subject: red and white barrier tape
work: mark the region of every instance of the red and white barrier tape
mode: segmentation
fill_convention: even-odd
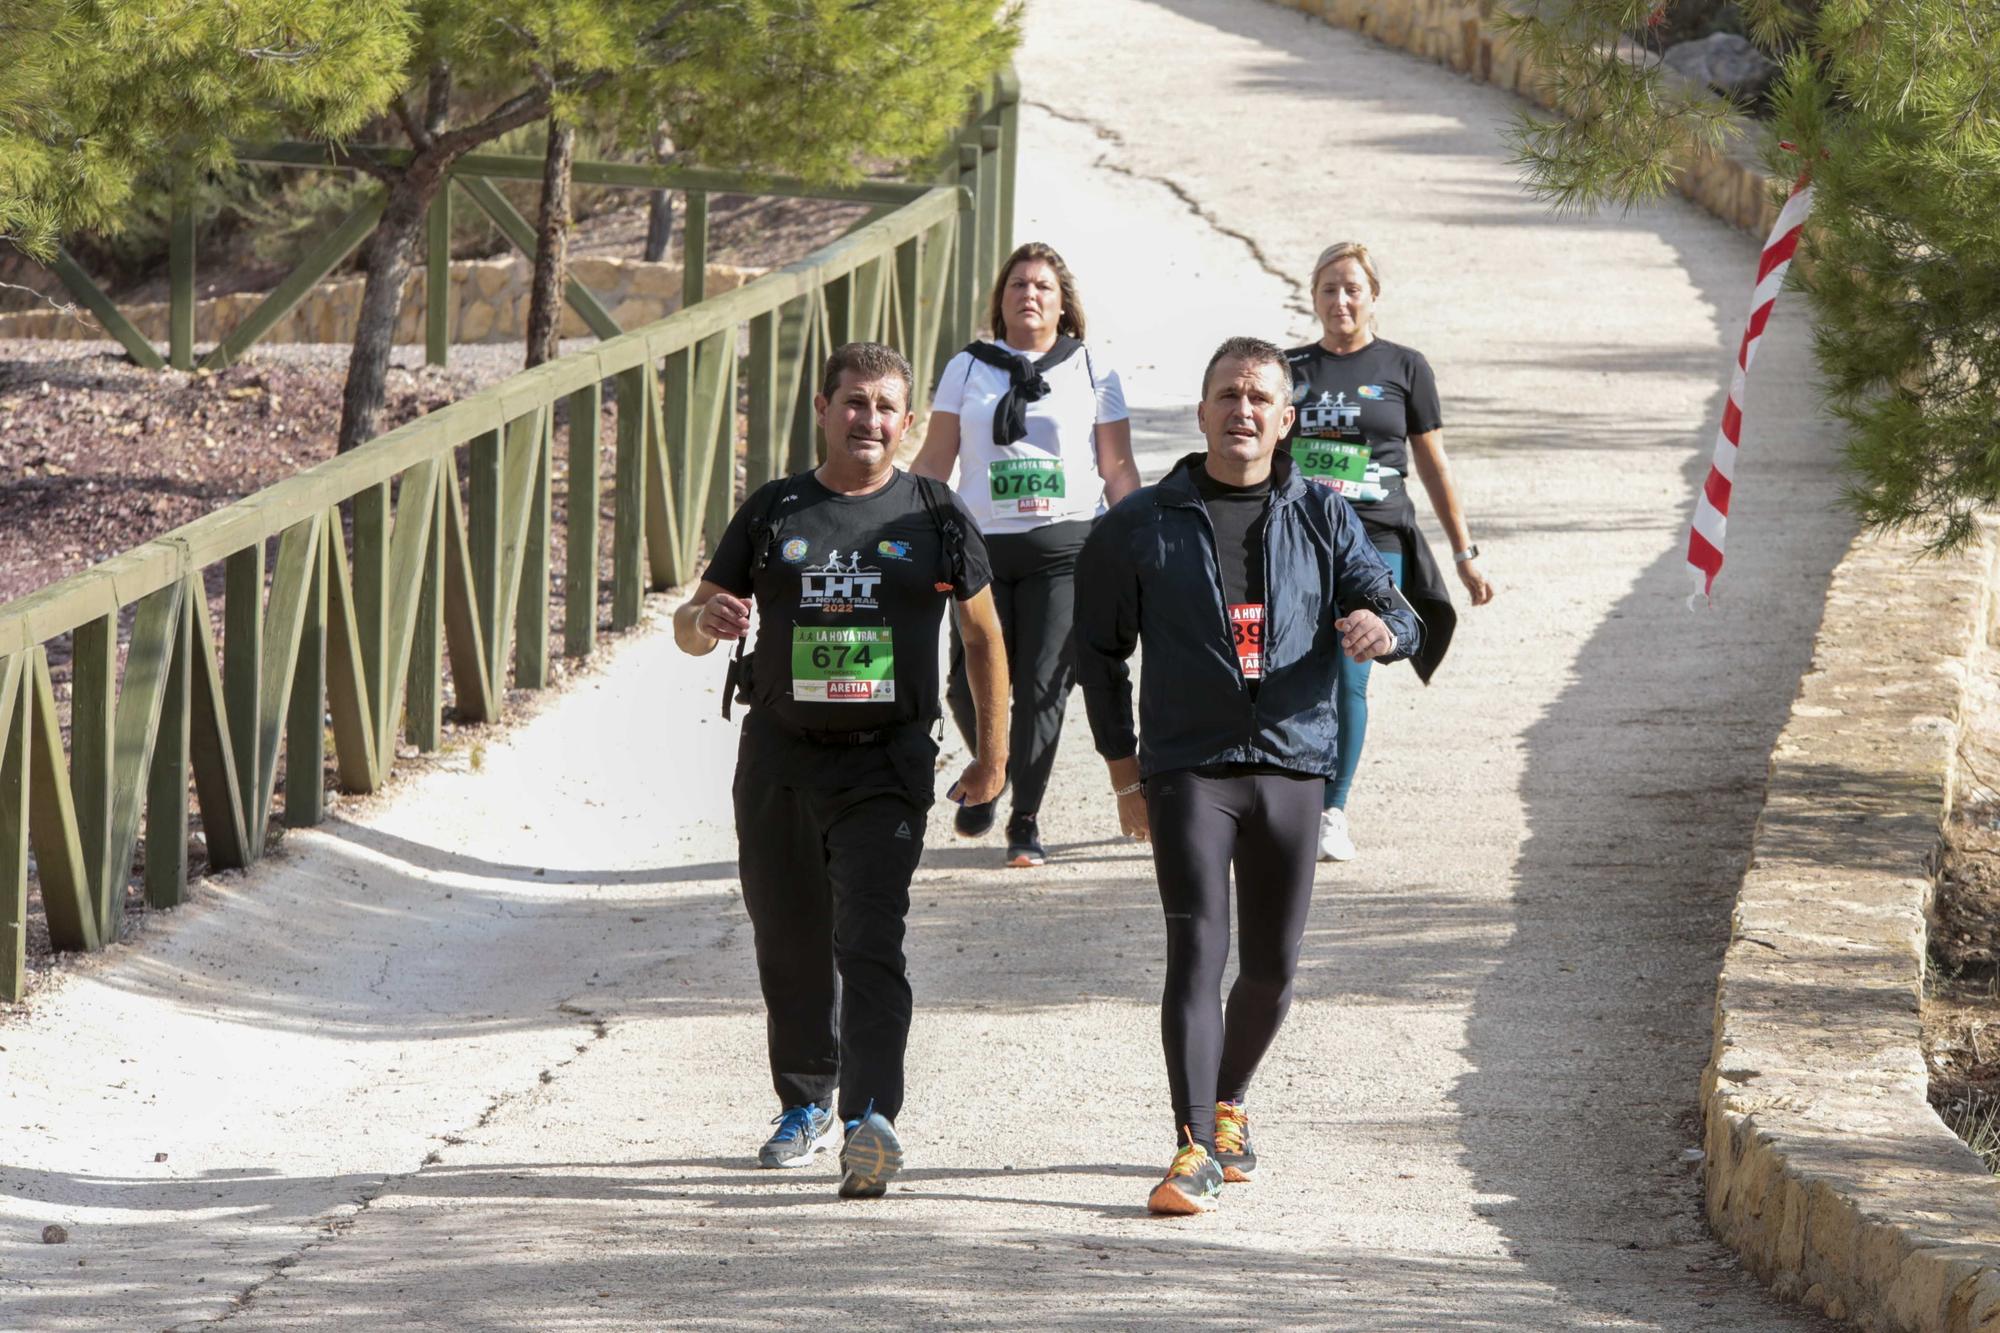
[[[1728,399],[1715,443],[1711,466],[1696,504],[1690,528],[1687,560],[1697,580],[1699,595],[1708,596],[1724,562],[1724,542],[1739,447],[1747,375],[1777,299],[1812,202],[1810,172],[1800,174],[1762,251],[1748,318],[1733,371]]]

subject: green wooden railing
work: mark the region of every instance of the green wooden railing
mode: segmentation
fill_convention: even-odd
[[[236,327],[197,361],[195,353],[195,219],[187,191],[178,192],[169,225],[169,338],[165,357],[64,248],[48,266],[65,288],[138,363],[150,369],[220,369],[236,362],[363,244],[382,214],[384,196],[372,189],[346,218],[326,234]],[[701,301],[706,287],[709,199],[716,193],[831,199],[870,204],[870,222],[922,195],[924,184],[881,180],[822,185],[783,177],[751,177],[715,170],[587,160],[574,163],[571,176],[579,184],[616,188],[681,190],[686,204],[683,237],[683,304]],[[454,198],[468,199],[495,224],[510,244],[532,260],[537,246],[532,226],[493,184],[495,180],[540,181],[544,168],[540,158],[474,153],[457,160],[428,212],[425,254],[425,339],[427,364],[447,365],[450,342],[450,240]],[[986,260],[1011,243],[1019,86],[1010,70],[985,91],[944,155],[939,172],[949,182],[964,184],[989,206],[979,212],[978,256]],[[239,162],[295,169],[354,171],[361,164],[393,165],[410,160],[410,150],[371,145],[335,147],[319,143],[237,144]],[[567,302],[598,337],[615,337],[622,331],[606,306],[572,277],[565,292]]]
[[[273,821],[283,760],[282,825],[301,828],[323,820],[328,742],[340,790],[373,792],[389,777],[401,736],[421,752],[439,747],[447,687],[460,720],[489,723],[502,717],[509,689],[540,689],[550,678],[554,449],[568,456],[562,652],[583,658],[596,646],[603,496],[610,491],[611,628],[636,625],[646,592],[686,583],[737,504],[739,387],[748,391],[740,454],[749,488],[814,462],[813,382],[827,349],[854,338],[887,341],[911,356],[921,395],[944,357],[973,335],[984,287],[1010,238],[1013,95],[1006,80],[982,100],[958,143],[959,182],[932,186],[799,262],[464,399],[0,609],[0,1000],[20,997],[31,863],[54,947],[93,950],[116,937],[143,829],[143,890],[149,906],[172,907],[186,894],[191,807],[198,807],[211,868],[242,867],[258,859]],[[607,389],[616,403],[614,474],[602,477],[599,431]],[[68,635],[69,710],[59,708],[48,648]],[[221,650],[207,587],[212,572],[221,582]]]

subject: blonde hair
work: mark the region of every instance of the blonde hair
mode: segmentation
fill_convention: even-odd
[[[1360,242],[1344,241],[1329,246],[1322,251],[1313,268],[1310,289],[1316,291],[1319,277],[1327,267],[1344,259],[1354,259],[1368,278],[1372,296],[1380,296],[1381,285],[1377,268],[1368,248]]]

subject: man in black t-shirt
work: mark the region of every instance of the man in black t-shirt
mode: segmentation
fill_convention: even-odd
[[[741,662],[750,712],[743,725],[734,789],[740,873],[767,1010],[771,1071],[782,1110],[759,1161],[773,1167],[805,1165],[832,1136],[835,1087],[844,1126],[842,1196],[879,1197],[903,1159],[894,1123],[903,1099],[903,1060],[913,1006],[902,947],[911,878],[918,864],[934,788],[941,618],[948,598],[956,598],[978,720],[978,756],[949,791],[961,804],[997,798],[1007,769],[1006,662],[983,539],[948,486],[894,468],[896,448],[910,423],[911,370],[902,356],[876,343],[838,347],[828,362],[816,408],[827,457],[818,469],[769,483],[750,496],[728,526],[694,595],[675,614],[676,641],[692,655],[747,635],[753,598],[758,622],[756,650]]]

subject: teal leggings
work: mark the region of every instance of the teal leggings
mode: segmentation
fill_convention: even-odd
[[[1360,761],[1368,724],[1367,689],[1371,664],[1354,662],[1343,653],[1339,660],[1336,700],[1338,725],[1335,776],[1325,787],[1324,808],[1344,808]],[[1378,552],[1398,587],[1402,587],[1403,559],[1402,553]]]

